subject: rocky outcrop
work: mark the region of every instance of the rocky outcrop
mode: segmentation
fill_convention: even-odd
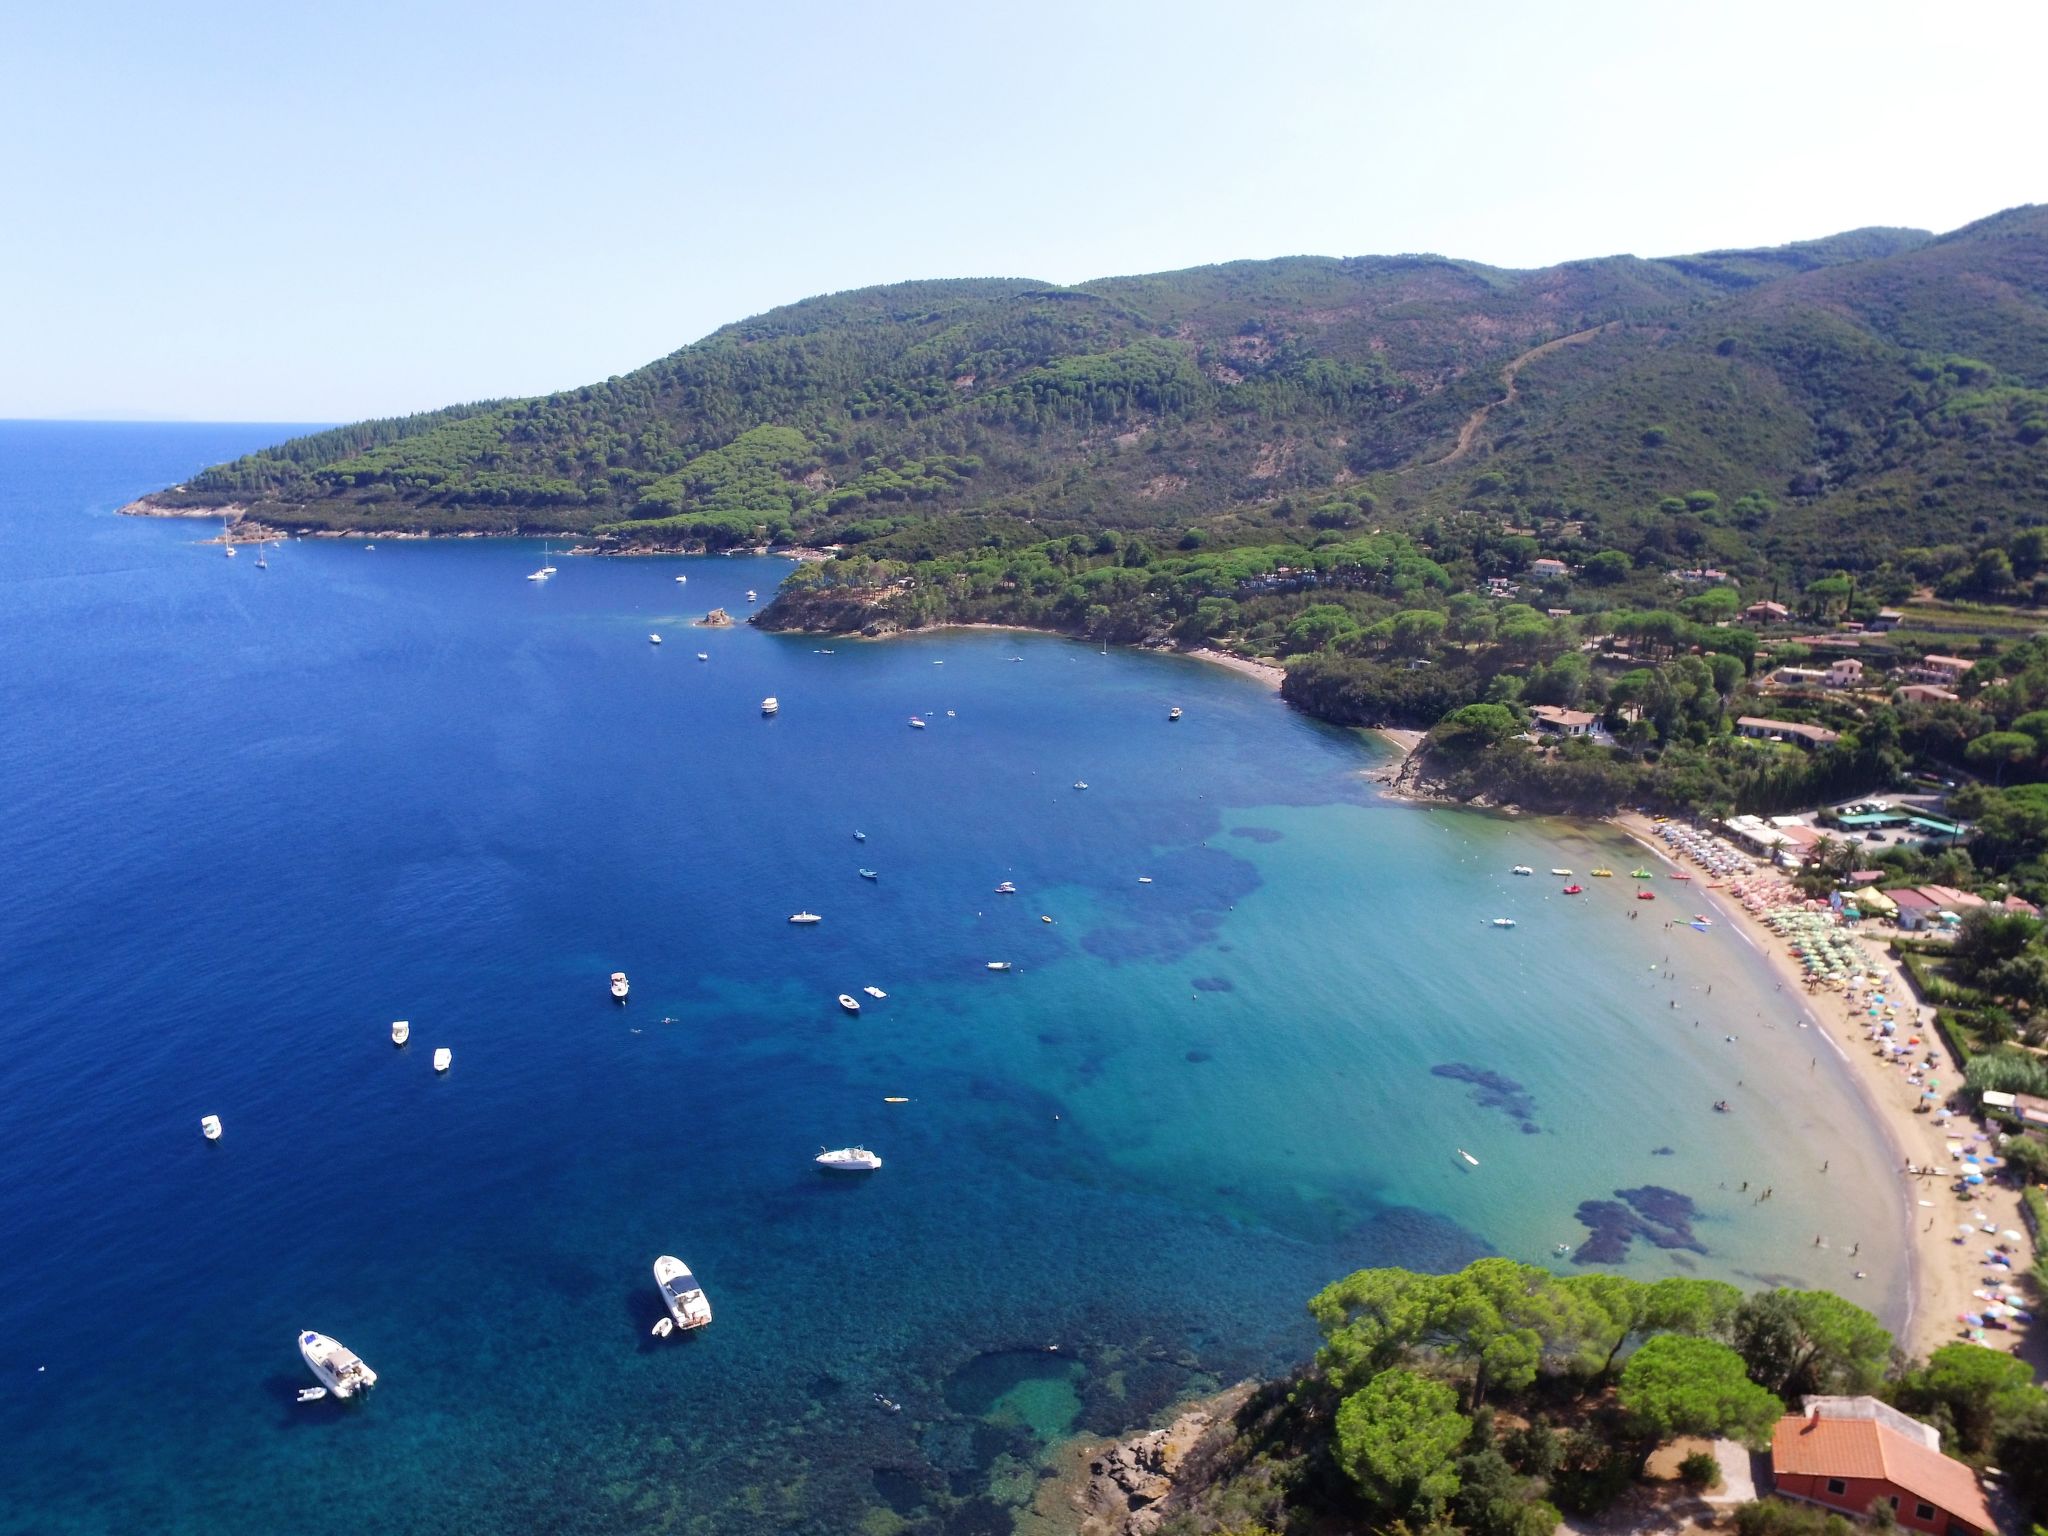
[[[1103,1447],[1087,1459],[1087,1475],[1072,1492],[1072,1506],[1081,1517],[1078,1536],[1148,1536],[1166,1516],[1178,1485],[1178,1475],[1190,1452],[1220,1425],[1225,1429],[1254,1389],[1247,1383],[1184,1410],[1169,1425]]]

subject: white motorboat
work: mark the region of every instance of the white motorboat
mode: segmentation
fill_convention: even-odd
[[[1013,968],[1012,963],[1005,961],[992,961],[986,963],[986,969],[996,972],[1008,972]]]
[[[856,870],[860,877],[872,882],[878,882],[878,871],[863,867]]]
[[[299,1337],[300,1352],[308,1367],[325,1388],[338,1398],[346,1399],[366,1392],[377,1383],[377,1375],[356,1354],[333,1338],[311,1331],[302,1331]]]
[[[1516,920],[1504,917],[1498,917],[1492,920],[1492,926],[1499,928],[1512,928],[1516,926]]]
[[[409,1040],[410,1028],[409,1021],[399,1020],[391,1023],[390,1036],[395,1046],[404,1046]]]
[[[1137,877],[1138,883],[1145,884],[1149,884],[1153,883],[1153,877]]]
[[[837,1000],[840,1006],[849,1013],[858,1015],[862,1006],[855,998],[848,994],[839,994]]]
[[[761,702],[760,713],[765,716],[773,716],[779,712],[779,700],[774,696],[768,696]]]
[[[1468,1152],[1461,1148],[1457,1148],[1459,1155],[1469,1164],[1473,1166],[1479,1166],[1479,1160]]]
[[[663,643],[661,635],[657,633],[650,633],[649,640],[652,645],[658,646]]]
[[[833,1171],[873,1171],[882,1168],[882,1158],[862,1147],[848,1147],[834,1150],[824,1150],[813,1160],[822,1168]]]
[[[886,992],[877,987],[870,985],[862,988],[863,993],[876,1000],[884,1000],[887,996]]]
[[[673,1256],[662,1255],[653,1264],[653,1274],[676,1329],[685,1332],[708,1325],[712,1319],[712,1310],[705,1294],[687,1265]]]
[[[1084,791],[1089,788],[1088,784],[1084,781],[1076,781],[1073,786],[1074,790]]]
[[[1515,865],[1512,870],[1512,874],[1519,876],[1533,876],[1534,872],[1532,867],[1524,865]]]
[[[686,584],[688,579],[687,575],[680,574],[675,576],[674,580],[679,584]]]
[[[756,601],[756,592],[750,588],[745,595],[746,602],[752,603]]]
[[[862,831],[856,829],[853,833],[854,840],[864,842],[867,840],[867,835]]]
[[[217,1141],[222,1136],[222,1126],[218,1115],[209,1114],[202,1117],[201,1124],[203,1136],[210,1141]]]
[[[1168,717],[1170,721],[1177,721],[1182,718],[1183,710],[1177,706],[1170,709]]]
[[[626,975],[623,971],[611,973],[610,979],[610,994],[616,1000],[622,1002],[626,1001],[629,994],[629,983]]]
[[[432,1060],[433,1069],[438,1073],[444,1073],[449,1070],[452,1063],[452,1052],[450,1048],[442,1047],[435,1050]]]
[[[696,654],[696,659],[701,662],[708,662],[709,658],[708,653],[700,652]]]
[[[804,910],[790,916],[787,922],[797,925],[810,925],[819,923],[822,918],[818,915]]]
[[[1015,894],[1017,889],[1014,883],[1009,881],[1002,881],[995,889],[995,893],[1002,894]]]
[[[926,723],[922,718],[915,716],[911,716],[908,721],[910,728],[921,730],[926,729]]]

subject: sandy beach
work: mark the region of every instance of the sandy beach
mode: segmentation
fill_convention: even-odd
[[[1895,1154],[1903,1238],[1909,1243],[1909,1312],[1898,1342],[1909,1354],[1923,1358],[1935,1348],[1968,1336],[1961,1314],[1982,1312],[1987,1284],[2000,1277],[1985,1255],[2001,1242],[2009,1249],[2014,1274],[2022,1274],[2032,1262],[2031,1245],[2002,1236],[2009,1231],[2024,1234],[2017,1191],[1988,1182],[1967,1203],[1951,1189],[1959,1158],[1951,1144],[1983,1133],[1983,1126],[1960,1114],[1944,1123],[1931,1113],[1916,1113],[1924,1085],[1909,1078],[1905,1060],[1935,1060],[1926,1075],[1946,1088],[1961,1086],[1961,1068],[1933,1028],[1933,1009],[1922,1004],[1887,942],[1891,930],[1863,930],[1864,947],[1884,980],[1871,989],[1900,1004],[1895,1039],[1920,1041],[1908,1054],[1892,1058],[1873,1044],[1867,1007],[1831,990],[1807,991],[1805,973],[1782,938],[1725,889],[1712,889],[1704,875],[1693,885],[1699,899],[1764,957],[1799,1016],[1846,1062],[1862,1112],[1872,1115]],[[2039,1374],[2048,1363],[2048,1331],[2016,1323],[2010,1331],[1987,1331],[1988,1345],[2025,1354]],[[1667,865],[1684,868],[1682,860],[1657,836],[1654,822],[1625,813],[1612,820]],[[1907,1168],[1949,1170],[1948,1176],[1906,1173]],[[1959,1242],[1958,1231],[1967,1219],[1976,1235]]]
[[[1211,648],[1190,648],[1178,653],[1225,667],[1260,680],[1277,691],[1286,677],[1285,669],[1279,666],[1246,658]]]

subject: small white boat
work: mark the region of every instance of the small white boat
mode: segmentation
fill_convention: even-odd
[[[986,963],[986,970],[997,972],[1008,972],[1013,968],[1011,963],[1006,961],[992,961]]]
[[[611,996],[616,1000],[622,1002],[627,1000],[629,993],[629,983],[626,975],[623,971],[611,973],[609,985]]]
[[[328,1396],[328,1392],[325,1386],[299,1389],[296,1400],[300,1403],[305,1403],[322,1400]]]
[[[1515,865],[1512,870],[1512,874],[1519,876],[1533,876],[1534,872],[1532,867],[1524,865]]]
[[[1153,883],[1152,877],[1138,877],[1138,883],[1145,884],[1149,884]]]
[[[696,654],[696,659],[700,662],[708,662],[709,658],[708,653],[700,652]]]
[[[1183,711],[1177,706],[1170,709],[1168,717],[1170,721],[1177,721],[1182,718]]]
[[[435,1050],[432,1060],[434,1070],[438,1073],[445,1073],[450,1067],[452,1063],[452,1052],[450,1048],[442,1047]]]
[[[391,1023],[390,1034],[393,1043],[397,1046],[403,1046],[408,1042],[410,1031],[409,1021],[399,1020]]]
[[[848,994],[839,994],[837,1000],[840,1006],[849,1013],[858,1015],[862,1006],[855,998]]]
[[[667,1309],[677,1329],[685,1332],[708,1325],[712,1319],[712,1311],[707,1297],[686,1264],[672,1256],[662,1255],[654,1262],[653,1273]]]
[[[1499,928],[1512,928],[1516,926],[1516,920],[1505,917],[1498,917],[1492,920],[1492,926]]]
[[[805,911],[801,911],[790,916],[787,922],[797,925],[810,925],[819,923],[822,919],[819,915]]]
[[[1017,888],[1014,883],[1009,881],[1003,881],[995,888],[995,893],[1002,894],[1016,894]]]
[[[854,840],[861,842],[865,842],[868,836],[862,831],[856,829],[853,833]]]
[[[760,711],[763,716],[775,716],[779,711],[779,700],[774,696],[765,697],[760,706]]]
[[[879,1000],[886,999],[887,994],[880,988],[871,985],[862,988],[863,992],[870,997]]]
[[[813,1160],[822,1168],[833,1171],[873,1171],[882,1168],[882,1158],[862,1147],[848,1147],[834,1150],[824,1150]]]
[[[210,1141],[217,1141],[222,1136],[222,1126],[218,1115],[209,1114],[202,1117],[201,1126],[203,1136]]]
[[[674,577],[675,582],[682,584],[686,584],[688,579],[687,575],[680,574]]]
[[[756,592],[750,588],[745,595],[746,601],[752,603],[756,601]]]
[[[859,868],[857,872],[861,878],[874,882],[878,882],[878,872],[874,870],[863,867]]]
[[[338,1398],[345,1399],[366,1392],[376,1384],[377,1376],[355,1353],[330,1337],[311,1331],[301,1331],[299,1345],[305,1363],[325,1388]]]
[[[1089,788],[1088,784],[1084,781],[1076,781],[1073,786],[1074,789],[1084,791]]]
[[[1473,1166],[1479,1166],[1479,1160],[1466,1151],[1462,1148],[1458,1148],[1458,1154],[1469,1164]]]
[[[649,640],[652,645],[658,646],[662,644],[662,637],[657,633],[650,633]]]
[[[654,1337],[663,1338],[670,1336],[674,1329],[673,1319],[665,1315],[653,1325],[651,1332]]]
[[[908,721],[910,728],[921,730],[926,729],[926,724],[924,720],[917,716],[911,716]]]

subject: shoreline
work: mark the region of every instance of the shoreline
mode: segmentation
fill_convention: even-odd
[[[1696,878],[1693,893],[1754,951],[1800,1013],[1839,1059],[1854,1101],[1891,1152],[1897,1207],[1907,1273],[1904,1320],[1897,1332],[1897,1345],[1909,1355],[1924,1360],[1932,1351],[1963,1336],[1958,1314],[1978,1310],[1981,1264],[1968,1256],[1993,1240],[1955,1242],[1962,1212],[1994,1221],[1999,1229],[2022,1230],[2017,1192],[1990,1183],[1966,1208],[1947,1192],[1947,1179],[1905,1176],[1903,1168],[1951,1167],[1950,1135],[1968,1137],[1973,1122],[1959,1115],[1944,1130],[1934,1116],[1915,1114],[1921,1087],[1862,1038],[1868,1014],[1859,1015],[1844,995],[1830,991],[1806,992],[1806,974],[1790,955],[1787,942],[1724,890],[1709,889],[1706,878]],[[1933,1009],[1924,1004],[1884,935],[1859,933],[1884,979],[1883,995],[1901,999],[1900,1035],[1918,1034],[1923,1048],[1939,1056],[1938,1079],[1960,1085],[1961,1068],[1933,1025]],[[1673,869],[1684,867],[1641,814],[1623,811],[1605,820]],[[2035,1330],[2016,1328],[1997,1342],[2021,1344],[2038,1369],[2042,1341]]]

